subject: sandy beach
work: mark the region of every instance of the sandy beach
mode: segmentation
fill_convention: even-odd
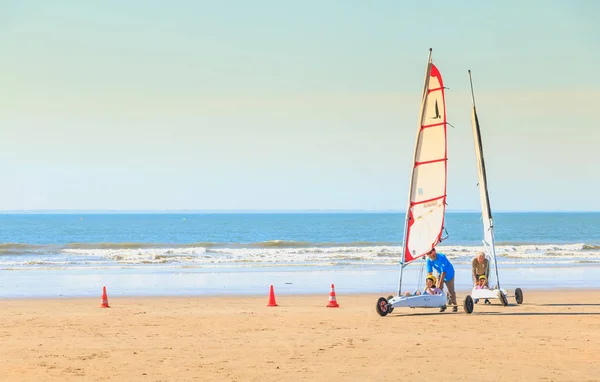
[[[21,381],[97,380],[134,381],[235,380],[239,381],[294,380],[417,380],[434,376],[450,380],[598,380],[600,371],[600,291],[561,290],[546,292],[525,292],[525,304],[517,306],[512,298],[509,306],[476,304],[474,313],[438,313],[436,309],[399,309],[383,319],[374,312],[377,295],[336,295],[341,308],[326,308],[328,295],[276,296],[279,307],[267,307],[268,297],[194,297],[110,298],[111,309],[99,309],[100,299],[3,299],[0,314],[1,359],[0,380]]]

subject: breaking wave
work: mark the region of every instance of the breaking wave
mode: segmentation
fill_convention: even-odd
[[[65,267],[131,265],[140,265],[151,264],[183,267],[194,266],[265,266],[292,266],[381,265],[399,264],[402,248],[399,243],[379,243],[365,242],[343,243],[318,243],[278,240],[251,243],[226,243],[204,242],[175,244],[167,243],[138,243],[134,242],[118,243],[105,242],[100,243],[36,244],[8,243],[0,244],[0,269],[8,269],[14,267],[28,267],[53,264]],[[496,247],[498,262],[505,264],[587,264],[600,262],[600,245],[582,244],[524,244],[502,243]],[[460,245],[447,246],[439,245],[438,251],[445,254],[456,264],[468,264],[477,253],[485,249],[481,246]]]

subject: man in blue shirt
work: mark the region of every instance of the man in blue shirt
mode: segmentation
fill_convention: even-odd
[[[454,280],[455,272],[453,266],[444,254],[438,253],[437,253],[434,247],[427,254],[428,257],[426,261],[427,271],[431,276],[434,268],[439,274],[437,285],[437,287],[443,290],[445,282],[447,287],[449,296],[453,305],[453,312],[457,312],[458,310],[454,285]],[[440,312],[445,311],[446,307],[441,307]]]

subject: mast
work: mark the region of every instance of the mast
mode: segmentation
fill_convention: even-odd
[[[488,190],[487,183],[487,179],[484,159],[482,142],[479,123],[476,111],[475,99],[471,74],[471,70],[468,71],[473,105],[472,114],[472,126],[477,160],[479,183],[480,195],[482,210],[482,216],[484,231],[484,237],[483,242],[485,247],[490,246],[494,265],[497,283],[497,288],[500,289],[500,285],[495,248],[494,229]]]
[[[401,294],[401,290],[403,274],[403,270],[405,266],[405,256],[407,248],[407,236],[411,213],[411,196],[413,193],[413,185],[415,168],[414,164],[416,163],[417,159],[418,146],[419,136],[422,128],[425,111],[425,103],[427,96],[427,90],[429,86],[429,82],[432,62],[432,47],[429,50],[428,62],[425,75],[419,119],[419,127],[417,131],[413,155],[413,160],[411,166],[411,173],[410,177],[408,197],[405,220],[403,238],[400,275],[399,274],[398,295],[399,297]]]

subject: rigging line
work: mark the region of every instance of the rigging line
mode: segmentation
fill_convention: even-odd
[[[424,267],[426,262],[426,258],[424,257],[422,257],[423,261],[421,263],[421,268],[419,274],[418,282],[417,286],[417,290],[419,290],[421,288],[423,277],[424,271]]]

